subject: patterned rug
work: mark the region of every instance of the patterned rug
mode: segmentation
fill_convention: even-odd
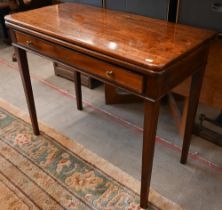
[[[0,210],[20,210],[33,209],[56,210],[62,209],[73,210],[86,210],[90,209],[113,210],[139,210],[139,190],[140,182],[136,180],[112,165],[73,141],[63,136],[47,126],[40,124],[41,131],[41,135],[37,137],[32,134],[32,130],[28,116],[22,113],[17,109],[1,99],[0,101]],[[152,190],[149,198],[151,205],[150,209],[180,210],[181,208]]]

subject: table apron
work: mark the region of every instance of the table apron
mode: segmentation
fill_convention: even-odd
[[[158,101],[184,80],[200,69],[205,63],[206,59],[205,59],[208,54],[209,44],[198,47],[194,50],[181,58],[168,67],[164,74],[150,75],[144,75],[113,63],[96,58],[92,56],[58,44],[53,42],[48,41],[28,33],[27,33],[12,29],[10,31],[13,42],[13,46],[32,52],[59,62],[75,68],[82,72],[87,74],[92,77],[114,86],[123,88],[131,93],[151,102]]]

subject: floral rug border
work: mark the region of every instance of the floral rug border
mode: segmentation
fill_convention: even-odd
[[[140,193],[140,182],[141,181],[137,180],[113,165],[109,162],[103,159],[87,149],[81,145],[59,133],[52,128],[49,127],[43,123],[39,122],[40,130],[57,141],[58,143],[67,148],[72,152],[79,156],[83,160],[94,166],[111,178],[118,182],[125,187],[138,194]],[[158,208],[164,210],[182,210],[182,208],[177,204],[173,202],[162,196],[154,190],[150,189],[149,201],[153,204]],[[30,123],[30,119],[28,114],[26,114],[14,106],[4,100],[0,98],[0,106],[7,111],[12,114],[26,122]]]

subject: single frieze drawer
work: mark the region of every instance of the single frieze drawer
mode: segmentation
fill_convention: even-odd
[[[31,36],[21,32],[16,31],[17,44],[21,45],[27,48],[36,52],[47,56],[53,59],[55,59],[67,64],[73,66],[82,71],[101,78],[111,82],[111,83],[119,85],[133,91],[137,93],[143,93],[143,76],[126,70],[122,68],[105,62],[95,58],[78,52],[74,50],[68,49],[59,45]]]

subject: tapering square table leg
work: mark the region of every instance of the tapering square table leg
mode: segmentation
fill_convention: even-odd
[[[150,184],[152,171],[154,152],[155,144],[156,133],[158,121],[159,111],[160,107],[160,103],[159,101],[155,102],[145,101],[144,112],[144,125],[143,142],[142,163],[141,187],[140,202],[141,207],[145,209],[148,207],[148,200]]]
[[[31,120],[34,134],[37,135],[41,134],[40,133],[37,118],[35,105],[32,88],[29,70],[27,59],[27,55],[25,50],[15,47],[15,51],[17,59],[19,70],[22,81],[23,86],[25,94],[28,107]]]
[[[74,71],[74,79],[75,91],[76,95],[77,109],[79,110],[83,110],[82,100],[82,96],[81,83],[81,76],[80,72]]]
[[[201,94],[201,89],[205,71],[205,64],[200,70],[193,74],[192,79],[189,96],[188,101],[187,111],[186,122],[185,127],[183,144],[181,158],[181,162],[182,164],[186,164],[189,152],[189,148],[190,148],[192,134],[193,126],[195,119],[196,114],[199,102],[200,92]]]

